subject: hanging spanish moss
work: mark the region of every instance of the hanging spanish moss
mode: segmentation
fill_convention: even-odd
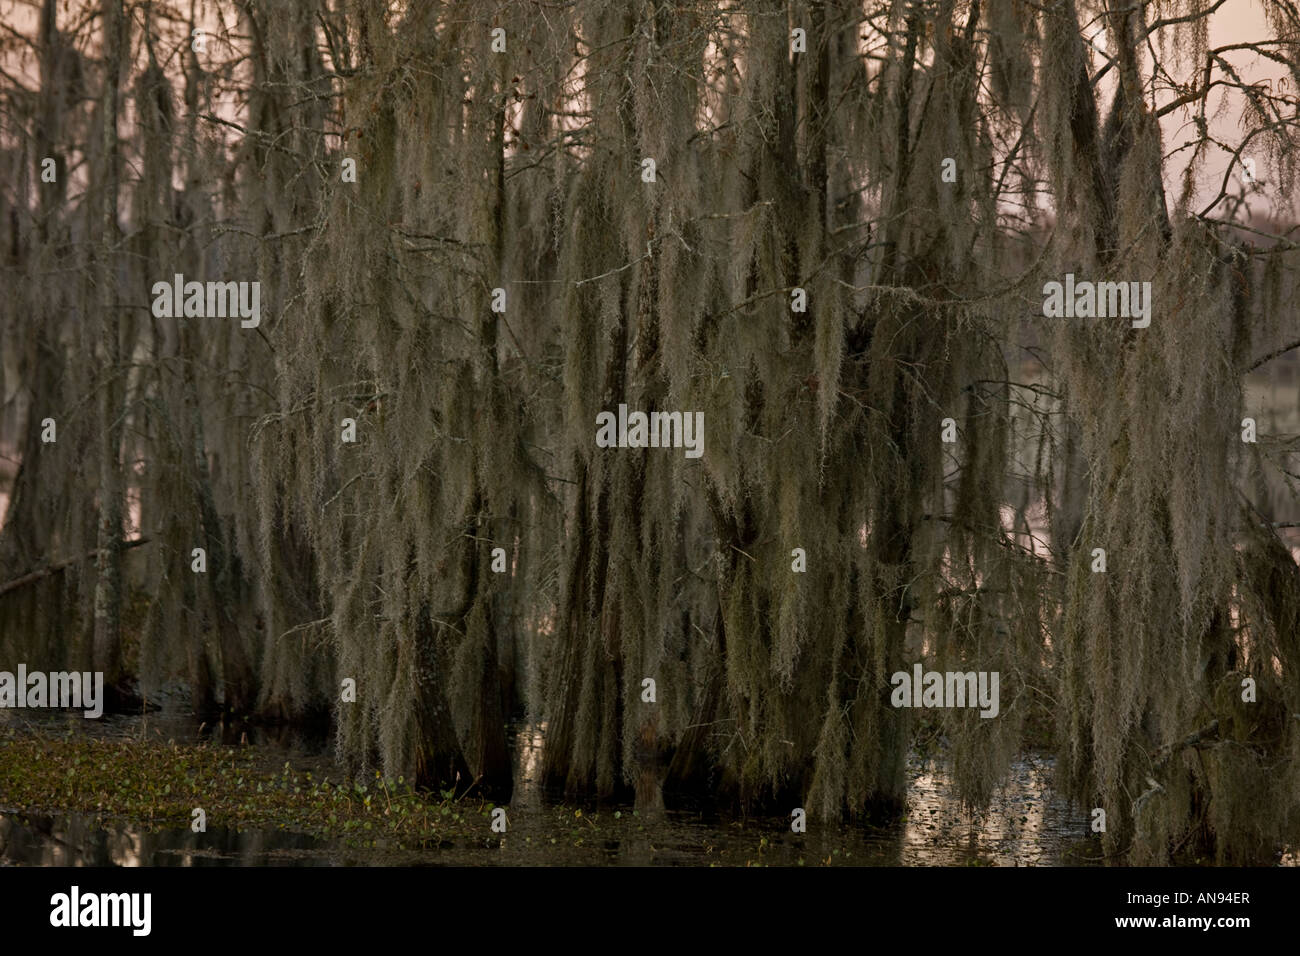
[[[0,165],[4,242],[0,380],[0,663],[104,671],[113,710],[138,710],[179,684],[196,716],[289,724],[328,718],[345,772],[510,801],[512,726],[544,726],[541,783],[562,798],[888,823],[907,810],[909,754],[939,749],[965,806],[987,808],[1027,747],[1054,746],[1058,787],[1082,818],[1102,809],[1101,857],[1132,864],[1268,861],[1300,832],[1300,583],[1294,395],[1267,408],[1295,373],[1300,258],[1285,232],[1300,122],[1292,99],[1211,44],[1212,0],[868,0],[478,2],[199,2],[183,14],[151,0],[41,1],[5,55]],[[1276,1],[1252,42],[1275,75],[1300,84],[1300,13]],[[923,674],[971,693],[932,701]],[[1242,119],[1225,133],[1216,110]]]

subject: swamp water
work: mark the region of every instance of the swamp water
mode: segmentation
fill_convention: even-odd
[[[226,829],[209,819],[206,833],[192,833],[188,827],[163,829],[127,822],[104,822],[82,814],[13,812],[0,797],[0,865],[118,866],[557,865],[799,865],[1087,865],[1095,849],[1078,847],[1088,831],[1086,817],[1051,795],[1051,756],[1033,753],[1020,757],[988,809],[976,815],[965,811],[954,795],[943,760],[909,759],[908,815],[886,829],[809,822],[807,834],[793,834],[788,821],[770,817],[722,818],[671,810],[654,814],[634,813],[630,807],[607,806],[583,812],[544,801],[537,783],[543,735],[535,726],[520,726],[514,732],[515,794],[508,808],[509,831],[504,835],[492,833],[484,816],[481,837],[400,846],[391,841],[362,842],[354,837],[323,839],[285,829]],[[161,714],[105,718],[82,732],[119,738],[184,743],[206,740],[258,750],[271,759],[290,760],[337,779],[330,738],[278,734],[260,729],[197,728],[188,716]],[[28,726],[57,734],[70,721],[53,713],[48,721],[23,718]]]

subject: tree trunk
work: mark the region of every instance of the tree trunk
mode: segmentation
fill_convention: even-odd
[[[98,572],[94,597],[93,668],[103,674],[108,704],[120,702],[122,674],[120,615],[123,599],[122,551],[124,482],[119,458],[123,416],[120,352],[116,262],[118,187],[117,100],[125,24],[120,0],[103,0],[105,75],[100,111],[101,131],[100,215],[97,224],[100,234],[97,277],[100,305],[99,328],[101,367],[106,378],[98,402],[99,472]]]

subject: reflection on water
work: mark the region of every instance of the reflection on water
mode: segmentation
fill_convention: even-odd
[[[1087,857],[1074,854],[1063,860],[1066,850],[1089,834],[1085,816],[1073,813],[1066,802],[1054,796],[1049,786],[1053,760],[1048,755],[1030,754],[1012,764],[1006,785],[996,794],[989,807],[975,815],[963,810],[944,768],[932,761],[927,767],[916,761],[910,762],[909,811],[902,838],[903,844],[898,862],[906,865],[963,863],[995,865],[1086,865]]]
[[[186,829],[151,831],[132,825],[97,828],[80,815],[21,815],[0,813],[0,865],[20,864],[50,866],[98,866],[309,865],[368,862],[321,854],[328,846],[308,836],[275,830],[236,831],[210,827],[206,833],[196,834]]]
[[[199,835],[184,828],[151,831],[133,824],[98,826],[78,814],[40,815],[0,812],[0,864],[81,866],[480,865],[707,865],[828,863],[854,865],[1020,865],[1061,863],[1065,848],[1084,834],[1087,825],[1041,795],[1043,765],[1019,763],[1005,792],[980,818],[969,817],[945,791],[948,783],[940,769],[914,770],[910,812],[907,820],[885,829],[810,824],[806,834],[794,835],[782,819],[728,821],[669,811],[651,820],[622,809],[619,820],[610,808],[577,818],[571,809],[547,806],[525,788],[509,808],[510,830],[503,838],[490,833],[485,817],[482,838],[422,848],[317,839],[306,835],[272,829],[237,831],[212,826]]]
[[[129,823],[105,823],[77,814],[46,815],[6,812],[0,804],[0,865],[154,866],[409,865],[705,865],[783,864],[914,865],[1047,865],[1085,862],[1065,853],[1087,834],[1086,819],[1049,795],[1050,757],[1029,755],[1014,764],[1006,784],[987,810],[976,816],[961,809],[943,763],[913,759],[909,765],[909,812],[904,820],[882,829],[809,823],[807,834],[791,834],[788,820],[768,818],[722,819],[671,811],[648,816],[628,808],[604,807],[581,816],[542,800],[537,780],[545,726],[518,727],[513,743],[517,785],[509,811],[509,832],[493,835],[484,816],[481,835],[417,847],[379,840],[323,839],[277,829],[230,830],[210,823],[207,833],[193,833],[187,828],[156,830]],[[49,732],[67,722],[78,731],[100,735],[179,742],[220,741],[291,753],[297,758],[325,760],[332,746],[321,734],[276,734],[259,727],[196,727],[182,714],[164,712],[91,721],[55,714],[25,721]]]

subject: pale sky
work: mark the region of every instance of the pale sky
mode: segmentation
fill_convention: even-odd
[[[1209,42],[1211,48],[1256,40],[1266,35],[1269,28],[1263,9],[1266,0],[1228,0],[1210,19]],[[1188,122],[1192,113],[1176,109],[1161,121],[1167,160],[1165,174],[1171,206],[1181,186],[1181,175],[1186,166],[1185,153],[1171,154],[1183,143],[1197,136],[1196,129]],[[1269,167],[1260,136],[1256,138],[1242,155],[1254,160],[1257,180],[1264,191],[1263,201],[1252,200],[1251,207],[1257,215],[1273,215],[1295,216],[1294,196],[1284,197],[1279,194],[1276,177]],[[1217,87],[1210,98],[1211,136],[1236,147],[1245,135],[1240,122],[1242,96],[1237,92],[1225,93]],[[1285,77],[1285,70],[1280,64],[1247,51],[1231,51],[1222,55],[1246,82],[1270,82],[1274,91]],[[1220,150],[1214,150],[1197,180],[1196,212],[1218,193],[1231,156]],[[1174,75],[1180,80],[1192,80],[1193,69],[1187,64]],[[1161,105],[1175,98],[1168,94],[1161,98]],[[1288,89],[1288,94],[1294,96],[1300,91]],[[1280,207],[1287,204],[1293,205],[1289,211]],[[1230,192],[1240,187],[1235,181]]]

